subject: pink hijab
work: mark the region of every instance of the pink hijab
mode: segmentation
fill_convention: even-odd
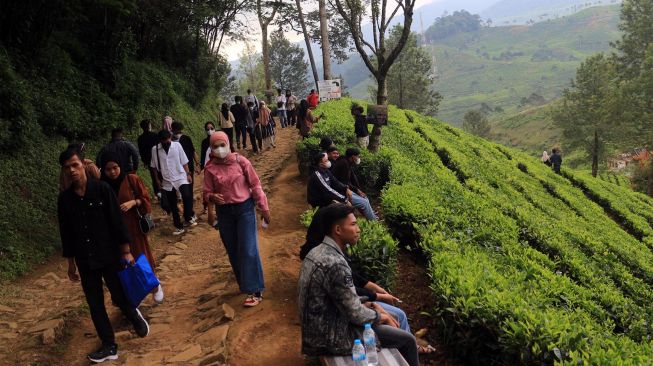
[[[211,134],[209,139],[210,143],[211,152],[209,156],[213,159],[210,160],[217,163],[217,156],[213,154],[212,148],[214,143],[217,141],[223,141],[226,143],[226,147],[230,150],[230,146],[229,142],[228,137],[223,131],[216,131]],[[236,159],[236,154],[230,152],[224,160],[219,162],[228,164],[234,162]]]
[[[165,116],[163,120],[162,130],[166,130],[171,132],[171,125],[173,121],[172,117],[168,116]]]

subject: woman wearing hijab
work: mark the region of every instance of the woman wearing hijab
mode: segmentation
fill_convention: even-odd
[[[274,129],[275,127],[275,123],[273,118],[271,118],[271,111],[266,105],[265,101],[259,101],[259,117],[258,119],[261,125],[263,138],[263,143],[268,145],[267,148],[272,147],[276,148],[275,141],[275,133]]]
[[[131,254],[136,258],[141,254],[145,255],[153,270],[156,266],[155,259],[149,245],[148,236],[140,231],[139,220],[139,212],[142,216],[147,213],[151,213],[151,205],[149,193],[142,180],[135,174],[129,174],[125,175],[120,166],[118,157],[114,154],[108,153],[103,155],[103,163],[101,179],[110,185],[115,193],[123,215],[123,219],[132,238],[130,245]],[[164,294],[160,284],[153,294],[154,300],[158,303],[163,302]]]
[[[552,165],[552,163],[549,156],[547,151],[544,151],[542,155],[541,160],[545,165],[550,166]]]
[[[163,117],[162,130],[166,130],[170,132],[172,132],[172,124],[173,120],[172,117],[168,116]]]
[[[249,307],[258,305],[262,300],[262,293],[264,289],[263,272],[258,248],[257,227],[255,205],[261,212],[262,218],[267,226],[270,221],[270,215],[267,198],[262,188],[261,183],[250,161],[236,153],[231,153],[228,138],[222,131],[212,133],[210,140],[211,152],[210,159],[205,166],[204,188],[203,192],[205,200],[217,204],[218,229],[229,258],[230,262],[241,292],[247,295],[243,305]]]

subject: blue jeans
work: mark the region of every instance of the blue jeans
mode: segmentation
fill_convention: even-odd
[[[263,272],[258,247],[256,215],[253,198],[248,199],[248,200],[238,204],[217,205],[218,221],[218,229],[238,284],[242,293],[251,294],[264,291],[264,285]]]
[[[367,197],[362,197],[356,194],[357,193],[352,193],[351,202],[352,206],[356,208],[369,220],[375,221],[379,219],[375,214]]]
[[[399,308],[383,302],[377,301],[376,303],[378,304],[391,315],[396,318],[400,325],[400,328],[405,331],[410,333],[410,325],[409,327],[407,316],[404,311]]]
[[[281,127],[284,128],[288,125],[287,116],[286,110],[277,110],[277,115],[280,121]]]

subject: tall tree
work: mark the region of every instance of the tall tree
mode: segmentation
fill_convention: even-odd
[[[622,32],[622,39],[614,43],[615,48],[620,51],[619,62],[625,77],[635,77],[639,71],[641,65],[645,57],[645,54],[649,46],[653,41],[653,0],[626,0],[622,3],[621,14],[621,21],[619,27]]]
[[[351,34],[357,51],[368,69],[377,81],[377,93],[376,100],[377,104],[387,104],[387,76],[390,68],[400,54],[408,38],[413,19],[413,11],[416,0],[397,0],[394,9],[388,6],[388,0],[369,0],[370,10],[369,14],[366,9],[367,2],[360,0],[334,0],[338,12],[344,20]],[[394,47],[388,48],[386,41],[386,34],[391,22],[401,9],[403,13],[402,33]],[[378,151],[381,134],[381,125],[374,125],[370,139],[369,150],[373,152]],[[372,43],[365,40],[362,30],[363,19],[365,15],[369,15],[372,27],[373,35]],[[368,54],[367,50],[371,51],[374,59]]]
[[[301,29],[301,33],[303,34],[306,47],[309,58],[310,63],[312,72],[314,79],[315,87],[316,91],[318,87],[318,82],[319,78],[313,54],[309,35],[305,20],[304,14],[301,5],[301,0],[296,0],[296,3],[298,19]],[[292,17],[289,18],[292,19]]]
[[[269,64],[269,50],[268,27],[275,17],[278,11],[283,5],[282,0],[275,0],[267,2],[263,0],[256,0],[256,5],[257,15],[262,35],[262,52],[265,80],[265,85],[268,102],[271,102],[271,96],[273,95],[268,93],[271,92],[272,86]]]
[[[590,157],[592,166],[592,174],[595,178],[598,173],[598,165],[604,154],[606,146],[616,134],[616,123],[620,118],[619,97],[616,68],[614,63],[602,54],[597,54],[584,61],[579,68],[571,88],[564,90],[562,106],[554,111],[553,117],[555,122],[563,131],[563,139],[570,148],[579,149]]]
[[[250,42],[246,42],[245,47],[239,55],[239,64],[238,68],[239,76],[240,92],[244,93],[246,89],[251,89],[254,93],[261,92],[265,89],[265,78],[263,64],[260,54],[258,54],[254,45]]]
[[[320,25],[320,35],[322,52],[323,68],[323,74],[324,80],[329,80],[331,77],[331,55],[329,39],[328,22],[327,17],[326,0],[318,0],[319,15]]]
[[[412,109],[424,114],[434,116],[437,112],[442,96],[432,89],[435,82],[435,76],[433,72],[432,57],[426,50],[418,46],[416,33],[411,33],[402,52],[391,68],[388,74],[388,102],[396,105],[403,109]],[[402,34],[403,30],[399,24],[392,28],[387,44],[392,48]],[[377,93],[376,88],[370,88],[373,98]]]
[[[489,137],[491,129],[487,117],[483,112],[479,110],[470,110],[464,115],[463,120],[463,130],[480,137]]]
[[[308,85],[306,78],[308,69],[308,65],[304,59],[305,55],[301,47],[290,44],[289,40],[285,38],[283,30],[279,29],[271,34],[270,39],[270,70],[272,79],[275,87],[285,90],[289,89],[296,93],[302,95],[307,91]]]

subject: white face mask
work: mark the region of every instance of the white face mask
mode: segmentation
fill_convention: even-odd
[[[226,147],[218,147],[212,149],[213,153],[219,157],[219,158],[224,159],[229,153],[230,152],[228,148]]]
[[[332,164],[331,165],[331,161],[327,160],[325,167],[326,169],[330,169]]]
[[[354,162],[356,166],[357,165],[360,165],[361,161],[361,160],[360,158],[356,158]]]
[[[206,132],[209,137],[214,131],[215,133],[215,130],[213,129],[208,129]]]

